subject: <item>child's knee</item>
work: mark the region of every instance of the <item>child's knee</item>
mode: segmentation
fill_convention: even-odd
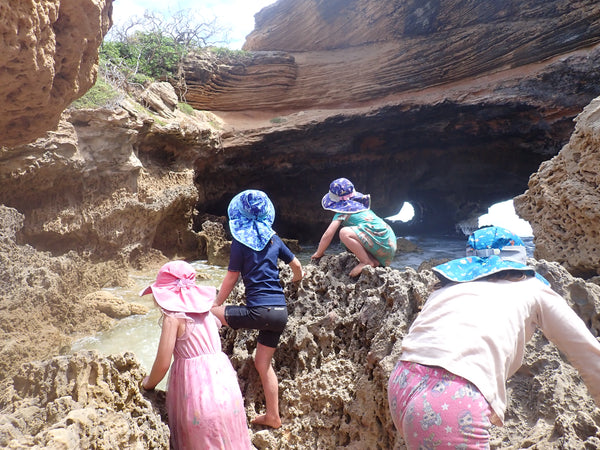
[[[259,374],[266,374],[271,366],[271,362],[269,361],[265,361],[261,359],[257,359],[255,356],[254,361],[254,365],[256,369]]]

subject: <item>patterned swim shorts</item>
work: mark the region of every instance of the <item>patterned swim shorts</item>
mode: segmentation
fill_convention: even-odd
[[[475,386],[463,378],[455,375],[439,367],[426,366],[411,362],[399,361],[389,378],[388,387],[388,398],[391,414],[395,425],[402,435],[408,449],[461,449],[489,449],[491,408],[486,400]]]

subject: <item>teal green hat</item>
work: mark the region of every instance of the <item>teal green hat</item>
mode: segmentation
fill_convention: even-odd
[[[535,269],[526,265],[526,248],[520,237],[503,227],[488,227],[476,231],[469,236],[466,249],[466,257],[453,260],[437,266],[432,269],[435,273],[447,280],[455,282],[467,282],[477,280],[496,273],[509,270],[521,271],[528,275],[537,277],[545,283],[550,284],[540,275],[535,273]]]

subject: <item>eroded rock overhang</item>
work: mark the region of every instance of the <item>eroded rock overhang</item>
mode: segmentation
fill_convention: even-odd
[[[475,6],[465,1],[429,2],[430,8],[421,8],[417,2],[372,1],[319,4],[313,2],[281,0],[256,16],[256,29],[245,42],[248,52],[218,60],[202,55],[190,59],[186,68],[187,101],[198,109],[209,109],[221,114],[228,126],[222,137],[222,150],[209,166],[199,161],[196,168],[200,212],[223,214],[230,198],[239,190],[252,187],[266,190],[276,202],[278,232],[303,239],[317,236],[331,216],[320,208],[319,203],[331,180],[342,175],[352,179],[359,190],[373,195],[373,208],[382,216],[396,213],[404,200],[412,203],[416,210],[415,220],[398,230],[405,233],[455,232],[457,224],[472,221],[495,202],[509,199],[525,191],[528,179],[541,162],[558,153],[573,131],[573,119],[600,91],[599,77],[600,5],[592,1],[563,1],[487,2]]]

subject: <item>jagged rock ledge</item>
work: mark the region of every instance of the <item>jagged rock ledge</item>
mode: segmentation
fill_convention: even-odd
[[[387,379],[399,354],[402,340],[436,279],[429,269],[400,271],[388,268],[367,268],[357,281],[346,275],[355,261],[353,254],[343,253],[324,257],[318,264],[306,266],[306,276],[299,285],[292,284],[290,268],[282,264],[282,277],[290,311],[290,320],[275,356],[274,365],[280,379],[280,402],[284,426],[278,430],[252,430],[252,442],[257,449],[339,448],[343,447],[383,449],[402,448],[402,440],[394,431],[387,405]],[[17,448],[34,443],[41,446],[60,441],[69,449],[85,447],[91,438],[99,439],[101,449],[122,444],[155,448],[168,442],[168,430],[160,417],[165,398],[155,394],[146,400],[138,390],[143,373],[132,355],[108,356],[84,353],[24,365],[14,377],[5,381],[0,398],[0,427],[6,448]],[[528,344],[524,367],[507,383],[510,399],[505,428],[492,428],[492,446],[519,448],[535,443],[541,448],[596,448],[600,443],[600,413],[576,372],[540,333]],[[570,304],[597,336],[600,329],[600,287],[572,277],[559,264],[530,260]],[[263,401],[262,390],[250,354],[256,343],[256,332],[223,329],[224,346],[238,372],[249,419],[258,414]],[[243,288],[237,286],[233,301],[242,301]]]
[[[373,207],[380,216],[396,214],[405,200],[415,207],[414,221],[397,225],[398,234],[454,233],[459,225],[472,226],[491,204],[511,199],[525,190],[528,178],[542,162],[557,154],[573,131],[573,119],[600,91],[600,4],[594,0],[576,0],[481,2],[450,0],[426,3],[371,0],[317,3],[311,0],[281,0],[256,14],[256,27],[245,43],[245,53],[217,58],[205,54],[191,57],[186,66],[187,99],[193,106],[215,110],[225,120],[221,151],[210,164],[196,165],[196,176],[203,181],[198,206],[200,213],[216,214],[226,209],[228,199],[249,185],[270,192],[277,206],[279,232],[303,240],[314,239],[330,217],[317,207],[331,180],[343,175],[353,180],[360,189],[373,195]]]
[[[573,274],[586,277],[600,276],[600,193],[598,189],[600,185],[600,107],[600,98],[595,98],[577,118],[575,130],[568,144],[563,147],[558,155],[542,164],[537,172],[532,175],[529,181],[528,190],[514,200],[515,208],[519,215],[531,224],[535,238],[535,257],[559,262]]]

